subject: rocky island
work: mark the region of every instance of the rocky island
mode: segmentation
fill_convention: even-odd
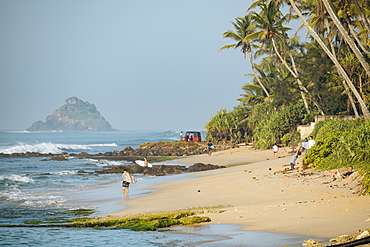
[[[111,126],[100,113],[97,109],[95,105],[88,102],[80,99],[76,97],[70,97],[65,101],[66,103],[58,109],[53,111],[52,115],[47,116],[46,122],[38,121],[32,124],[33,125],[26,130],[28,131],[115,131]]]

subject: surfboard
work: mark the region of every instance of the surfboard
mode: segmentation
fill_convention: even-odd
[[[141,166],[144,166],[144,161],[142,160],[135,160],[135,163]],[[152,164],[148,163],[148,167],[152,167]]]
[[[137,179],[133,176],[131,176],[132,184],[136,183],[137,181]]]

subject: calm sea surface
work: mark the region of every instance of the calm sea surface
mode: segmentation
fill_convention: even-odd
[[[101,161],[71,158],[67,161],[41,161],[43,158],[0,158],[0,224],[23,224],[24,222],[37,220],[46,221],[51,219],[66,218],[70,217],[70,211],[76,209],[93,209],[97,211],[91,216],[97,216],[123,210],[124,206],[120,205],[121,200],[120,174],[79,174],[78,169],[88,172],[101,169],[105,166],[128,164],[133,163],[122,161]],[[112,245],[125,246],[297,246],[310,237],[259,232],[249,232],[239,231],[236,226],[224,225],[207,225],[192,227],[176,227],[164,230],[152,232],[137,232],[121,229],[79,229],[47,228],[7,227],[0,228],[0,246],[108,246]],[[102,133],[76,132],[36,132],[14,131],[0,131],[0,153],[23,153],[27,152],[54,153],[66,152],[71,153],[87,152],[91,154],[102,153],[115,150],[121,150],[128,146],[137,149],[142,142],[169,141],[178,140],[179,131],[115,132]],[[155,184],[183,179],[190,179],[184,174],[162,177],[152,177],[139,175],[135,175],[139,181],[130,188],[130,198],[144,196],[149,192],[146,188]]]

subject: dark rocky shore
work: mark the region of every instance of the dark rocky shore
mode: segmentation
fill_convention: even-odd
[[[122,173],[125,168],[131,173],[141,173],[147,175],[153,175],[160,176],[170,174],[178,174],[186,172],[194,172],[224,168],[224,166],[218,166],[210,164],[197,163],[190,166],[189,167],[176,165],[153,165],[153,167],[143,167],[135,164],[134,161],[138,159],[143,159],[143,157],[147,157],[149,162],[158,162],[188,156],[207,153],[207,144],[200,142],[185,142],[177,141],[175,142],[166,142],[144,143],[137,149],[129,147],[124,148],[122,151],[117,151],[94,154],[90,154],[86,152],[82,152],[78,154],[70,153],[50,154],[46,154],[34,152],[5,154],[0,153],[0,158],[45,158],[41,161],[48,161],[52,160],[61,161],[68,161],[69,157],[79,158],[83,159],[87,158],[101,160],[117,160],[132,161],[133,165],[111,166],[107,166],[102,170],[98,170],[93,173]],[[223,150],[229,148],[228,146],[220,146],[217,150]],[[82,169],[79,173],[86,173]]]

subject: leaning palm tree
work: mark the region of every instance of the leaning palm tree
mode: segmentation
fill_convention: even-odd
[[[336,28],[328,18],[322,1],[318,0],[306,0],[300,7],[300,11],[303,9],[310,9],[309,17],[308,22],[315,32],[319,35],[322,40],[326,41],[327,45],[330,46],[331,53],[336,56],[340,58],[342,51],[347,50],[347,46],[344,46],[344,42],[340,35],[339,36]],[[357,118],[359,116],[355,101],[353,97],[350,89],[345,80],[341,80],[346,94],[351,105],[354,113]],[[337,47],[334,46],[334,42],[338,42]]]
[[[308,90],[304,86],[299,77],[297,73],[291,69],[289,65],[286,60],[285,55],[280,52],[278,46],[277,42],[279,43],[279,47],[287,48],[286,45],[286,41],[287,37],[286,32],[292,29],[282,25],[287,22],[290,16],[283,16],[274,0],[272,0],[266,3],[262,2],[258,5],[261,9],[260,13],[255,12],[251,12],[251,17],[257,30],[246,37],[251,40],[259,40],[262,44],[267,45],[271,44],[275,53],[278,57],[284,66],[286,67],[296,80],[299,86],[302,99],[305,107],[308,114],[310,114],[310,110],[308,106],[307,98],[304,92],[308,93]],[[285,49],[285,51],[292,59],[289,49]]]
[[[333,21],[335,25],[338,29],[340,33],[348,45],[355,54],[357,58],[360,62],[369,77],[370,77],[370,67],[368,63],[366,61],[356,44],[345,29],[335,13],[333,8],[329,1],[327,0],[321,0],[323,3],[328,13]]]
[[[253,62],[252,51],[252,42],[246,37],[253,32],[253,26],[249,14],[244,17],[240,17],[236,18],[236,21],[232,23],[236,31],[229,30],[223,34],[223,38],[230,38],[236,41],[236,43],[223,46],[219,50],[227,49],[231,48],[235,49],[240,48],[245,58],[248,53],[249,60],[251,65],[252,71],[259,85],[262,89],[268,98],[270,95],[266,88],[261,81],[258,76],[254,68]]]
[[[365,118],[365,119],[369,120],[370,118],[370,113],[364,101],[354,85],[350,79],[348,75],[341,65],[336,57],[326,46],[319,36],[308,23],[299,9],[296,5],[294,1],[295,0],[289,0],[289,1],[295,12],[299,17],[303,23],[315,40],[317,42],[318,42],[321,47],[324,51],[334,63],[340,75],[343,77],[353,93],[359,103],[362,112]]]

